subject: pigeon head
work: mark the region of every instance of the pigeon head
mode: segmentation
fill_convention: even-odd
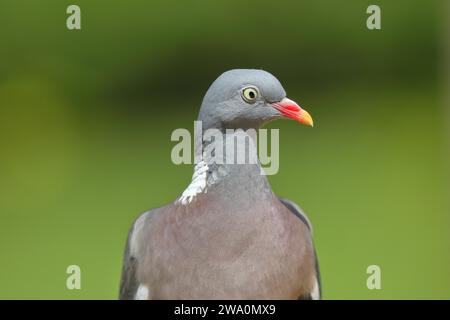
[[[216,79],[209,88],[203,100],[198,118],[203,124],[203,129],[215,128],[223,130],[226,129],[245,129],[254,128],[256,129],[269,122],[276,119],[285,118],[292,119],[304,124],[312,126],[314,122],[308,112],[303,109],[296,103],[286,97],[286,93],[280,82],[271,74],[263,70],[245,69],[235,69],[225,72]]]

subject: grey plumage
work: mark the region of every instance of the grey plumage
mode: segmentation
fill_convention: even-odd
[[[312,225],[307,216],[303,211],[296,203],[292,201],[287,199],[279,198],[282,203],[293,213],[306,225],[308,226],[308,228],[311,232],[312,234]],[[315,269],[317,282],[319,291],[318,294],[318,298],[320,299],[322,295],[322,288],[320,270],[317,254],[315,250],[314,249],[315,265]],[[299,299],[308,300],[314,299],[313,298],[310,294],[303,297],[299,297]]]
[[[306,216],[296,204],[286,199],[279,199],[273,192],[266,177],[261,173],[259,164],[207,164],[205,192],[196,193],[194,201],[185,203],[177,201],[145,213],[136,220],[130,231],[126,245],[120,292],[120,299],[146,298],[151,299],[296,299],[320,298],[320,279],[317,260],[311,237],[311,226]],[[231,70],[221,75],[209,88],[204,98],[199,114],[199,120],[203,121],[203,129],[214,128],[220,130],[258,128],[268,122],[286,116],[304,121],[298,115],[302,111],[299,107],[296,114],[286,113],[277,105],[286,99],[286,94],[278,79],[263,70]],[[249,86],[256,89],[256,96],[249,102],[241,91]],[[313,122],[309,117],[304,123]]]
[[[124,256],[123,261],[123,265],[121,281],[120,280],[119,298],[122,300],[130,300],[134,299],[136,293],[139,286],[136,276],[136,262],[137,264],[136,258],[131,255],[129,247],[130,243],[130,237],[133,231],[133,229],[129,232],[126,243]]]
[[[286,96],[286,92],[277,79],[269,73],[262,70],[235,69],[225,72],[213,82],[206,93],[201,106],[198,119],[203,121],[203,130],[211,128],[223,129],[228,128],[233,129],[238,128],[243,129],[254,128],[258,128],[269,121],[281,118],[280,113],[276,110],[266,106],[270,103],[282,100]],[[258,88],[261,94],[255,103],[252,104],[250,109],[248,104],[241,99],[240,90],[248,85],[252,85]]]

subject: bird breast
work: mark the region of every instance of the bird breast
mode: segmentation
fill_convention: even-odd
[[[231,298],[241,299],[294,298],[309,290],[314,284],[314,256],[308,230],[299,220],[283,206],[271,208],[261,205],[251,211],[228,211],[218,207],[218,201],[207,202],[200,196],[193,206],[186,207],[181,205],[175,210],[165,212],[164,208],[152,217],[151,228],[146,234],[151,236],[144,242],[148,244],[138,269],[138,277],[149,287],[153,299],[216,299]]]

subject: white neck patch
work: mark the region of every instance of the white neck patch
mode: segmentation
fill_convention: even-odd
[[[203,160],[195,165],[194,172],[191,183],[189,185],[184,191],[181,196],[178,200],[182,205],[186,205],[192,202],[196,195],[202,193],[207,193],[207,173],[209,169],[208,165]]]

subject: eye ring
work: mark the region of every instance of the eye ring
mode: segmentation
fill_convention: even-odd
[[[253,86],[251,86],[243,88],[241,94],[243,99],[248,103],[254,103],[257,99],[259,96],[259,92],[257,88]]]

